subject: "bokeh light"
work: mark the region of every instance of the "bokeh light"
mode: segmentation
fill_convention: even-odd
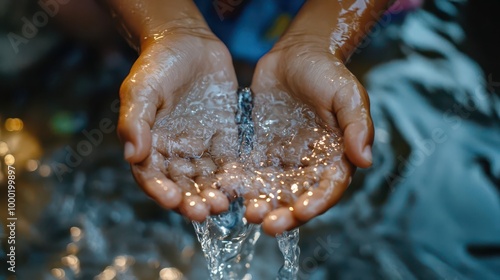
[[[45,165],[41,165],[39,169],[39,173],[42,177],[46,177],[50,176],[51,172],[51,168],[47,165],[43,164]]]
[[[36,171],[37,170],[39,165],[38,162],[38,161],[31,159],[26,162],[26,169],[30,172]]]
[[[109,266],[105,268],[103,272],[98,275],[95,279],[100,280],[109,280],[114,279],[116,275],[116,271],[114,267]]]
[[[18,118],[8,118],[5,122],[5,126],[6,130],[12,132],[16,131],[20,131],[22,130],[24,125],[22,120]]]
[[[6,154],[9,150],[7,143],[6,143],[2,141],[0,141],[0,156],[2,156]]]
[[[53,268],[51,271],[52,275],[57,279],[65,279],[65,271],[63,269],[59,268]]]
[[[114,261],[114,265],[118,268],[119,271],[123,271],[128,267],[127,262],[128,264],[128,260],[126,256],[117,256]]]
[[[8,154],[4,157],[4,161],[6,165],[13,165],[15,162],[15,158],[12,154]]]
[[[66,247],[66,249],[67,253],[72,254],[76,254],[79,250],[78,244],[77,246],[76,244],[72,242],[73,243],[69,243]]]
[[[73,241],[76,242],[80,240],[82,236],[82,232],[80,228],[78,227],[71,227],[70,229],[70,233]]]
[[[80,263],[79,258],[75,255],[71,254],[67,256],[66,256],[61,259],[62,263],[67,266],[76,274],[78,274],[80,271]]]
[[[183,275],[181,271],[178,269],[174,267],[167,267],[169,268],[164,268],[160,271],[159,275],[161,280],[179,280],[183,279]]]

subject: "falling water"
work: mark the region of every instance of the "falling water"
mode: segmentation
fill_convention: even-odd
[[[208,217],[203,223],[193,222],[196,233],[208,264],[208,268],[212,279],[253,279],[248,272],[253,257],[255,245],[260,236],[260,225],[249,224],[244,216],[245,210],[242,197],[231,203],[228,211],[222,214]],[[252,150],[253,125],[251,116],[252,106],[252,95],[249,88],[239,89],[238,96],[238,110],[236,116],[240,145],[240,156],[245,156]],[[299,228],[276,236],[280,250],[284,257],[284,264],[279,270],[277,278],[281,280],[296,279],[299,267],[298,262],[300,251],[298,246],[299,234]]]
[[[225,213],[218,215],[209,217],[203,223],[193,222],[197,236],[208,263],[211,279],[251,279],[247,273],[252,259],[255,245],[260,236],[260,225],[249,224],[243,216],[244,212],[243,202],[241,198],[231,204],[229,210]]]
[[[299,236],[299,228],[294,229],[277,236],[277,239],[280,250],[282,252],[284,259],[284,265],[280,269],[278,273],[277,279],[280,280],[296,279],[299,268],[299,263],[300,247],[298,246]]]

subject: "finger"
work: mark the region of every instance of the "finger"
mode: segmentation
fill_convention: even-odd
[[[132,165],[132,172],[137,182],[144,192],[154,200],[161,206],[167,209],[172,209],[177,208],[182,200],[182,193],[179,187],[173,182],[165,177],[165,175],[159,171],[159,169],[152,164],[151,157],[148,157],[143,163]]]
[[[130,75],[123,83],[120,90],[120,109],[118,127],[118,133],[121,140],[124,144],[125,153],[124,155],[126,160],[132,163],[136,163],[140,162],[146,158],[151,148],[151,128],[155,119],[157,108],[159,102],[157,95],[151,87],[143,84],[136,75]]]
[[[172,179],[183,193],[185,195],[189,196],[194,195],[198,195],[201,191],[195,181],[189,177],[183,176],[179,176],[181,177],[176,177]]]
[[[147,155],[151,146],[151,128],[156,117],[159,109],[163,109],[161,115],[168,114],[174,107],[174,91],[181,86],[186,84],[186,78],[191,76],[186,72],[190,69],[185,65],[190,65],[189,61],[182,63],[172,63],[171,57],[177,55],[167,50],[160,44],[153,44],[143,51],[141,55],[134,64],[130,73],[124,81],[120,89],[120,113],[118,127],[118,133],[125,146],[125,158],[130,162],[136,163],[142,161]]]
[[[183,199],[179,206],[179,212],[183,215],[187,217],[188,219],[200,222],[204,221],[209,214],[210,210],[209,206],[203,198],[199,195],[200,191],[196,186],[194,181],[187,177],[183,177],[176,181],[177,185],[181,188],[184,193]]]
[[[295,210],[287,207],[283,207],[272,211],[266,216],[262,224],[263,231],[272,236],[283,233],[285,231],[290,230],[294,228],[300,226],[301,222],[295,218],[294,214]]]
[[[357,166],[364,168],[369,167],[372,163],[371,146],[373,142],[374,132],[372,120],[370,114],[370,105],[368,96],[364,88],[350,72],[350,78],[354,80],[339,88],[335,94],[333,105],[333,112],[337,119],[340,127],[344,134],[344,142],[345,152],[350,161]]]
[[[277,203],[280,207],[286,207],[293,206],[293,205],[297,199],[297,196],[292,192],[294,191],[286,190],[278,190],[276,195],[276,199]]]
[[[276,73],[276,69],[279,64],[279,56],[272,53],[269,53],[260,58],[255,68],[254,74],[252,79],[251,86],[252,91],[256,93],[264,91],[272,87],[276,84],[276,79],[274,73]]]
[[[338,165],[328,169],[322,173],[320,181],[317,188],[308,191],[301,195],[294,205],[295,210],[293,213],[296,219],[300,221],[305,222],[323,213],[339,201],[343,193],[346,189],[349,183],[350,176],[352,175],[353,171],[352,165],[345,159]]]
[[[263,199],[249,199],[251,200],[246,200],[246,209],[245,216],[247,220],[251,223],[258,224],[262,223],[266,215],[271,211],[272,207],[269,202]]]
[[[200,190],[211,189],[219,189],[220,185],[219,182],[215,176],[198,176],[196,177],[195,178],[195,182]]]
[[[223,193],[218,190],[208,188],[202,191],[201,190],[200,196],[205,199],[206,202],[210,209],[210,213],[213,215],[219,214],[228,210],[229,206],[229,201],[227,197]]]
[[[228,210],[229,206],[229,200],[226,194],[219,190],[218,189],[220,186],[219,182],[215,176],[198,176],[195,181],[201,191],[200,196],[205,199],[205,201],[209,207],[211,215],[219,214]]]
[[[202,197],[193,194],[189,196],[185,196],[180,204],[179,209],[180,213],[188,218],[188,219],[199,222],[203,222],[210,213],[208,205],[204,203]]]

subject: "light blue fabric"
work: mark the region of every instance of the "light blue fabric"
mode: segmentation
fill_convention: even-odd
[[[252,63],[257,62],[259,58],[269,51],[278,38],[266,38],[265,35],[275,22],[280,15],[286,14],[292,17],[295,16],[304,2],[304,0],[285,0],[277,1],[259,0],[239,1],[235,0],[229,1],[218,0],[212,1],[200,0],[196,0],[198,7],[202,13],[213,32],[226,44],[235,60],[241,60]]]

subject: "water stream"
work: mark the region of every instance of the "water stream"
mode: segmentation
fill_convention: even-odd
[[[286,232],[276,237],[278,242],[279,248],[284,258],[284,265],[280,269],[278,273],[277,279],[280,280],[296,279],[299,268],[299,263],[300,247],[298,246],[299,236],[299,227],[294,229]]]
[[[243,216],[244,212],[244,208],[241,198],[232,203],[228,212],[218,215],[209,217],[203,223],[193,222],[196,233],[207,261],[209,271],[212,279],[251,279],[251,276],[247,273],[254,253],[255,244],[260,236],[260,225],[249,224]]]
[[[260,225],[248,223],[244,216],[245,210],[242,197],[231,203],[228,211],[219,215],[210,216],[203,223],[193,222],[196,234],[206,259],[211,279],[252,279],[252,275],[248,273],[254,254],[255,245],[261,234]],[[249,154],[252,149],[252,139],[254,130],[252,119],[252,94],[249,88],[243,88],[238,91],[238,109],[236,115],[236,121],[238,125],[238,134],[240,146],[239,156],[243,158]],[[299,259],[300,249],[298,245],[299,237],[299,229],[297,228],[276,236],[279,248],[284,258],[284,264],[279,270],[277,279],[282,280],[296,279],[299,268]]]

